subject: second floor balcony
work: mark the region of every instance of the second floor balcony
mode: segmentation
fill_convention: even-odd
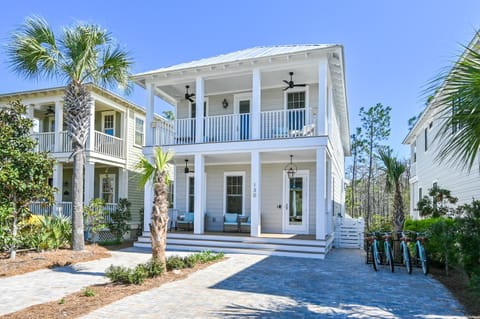
[[[72,153],[72,145],[71,138],[66,131],[59,132],[61,133],[49,132],[33,133],[33,138],[37,140],[37,150],[42,152],[61,153]],[[117,158],[124,159],[126,149],[124,140],[120,138],[97,131],[95,131],[91,147],[93,151],[100,154]]]
[[[252,130],[254,124],[251,112],[236,114],[209,116],[203,118],[202,132],[197,133],[196,118],[187,118],[170,121],[156,121],[153,125],[153,145],[171,145],[194,144],[198,142],[205,143],[228,142],[239,141],[254,140]],[[259,139],[271,139],[294,138],[314,136],[318,135],[316,131],[316,117],[311,108],[301,108],[297,109],[263,111],[259,113],[260,118]],[[200,138],[197,139],[198,133],[200,133]]]

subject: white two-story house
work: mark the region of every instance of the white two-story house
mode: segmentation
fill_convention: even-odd
[[[323,248],[317,251],[324,255],[332,245],[334,234],[334,217],[344,213],[344,158],[350,154],[349,125],[346,91],[344,54],[342,45],[291,45],[253,48],[163,68],[135,75],[135,82],[146,90],[146,141],[143,153],[150,158],[155,146],[174,152],[174,207],[180,215],[190,212],[194,213],[193,232],[190,237],[200,248],[211,248],[215,245],[198,244],[203,239],[221,241],[214,236],[225,230],[224,224],[226,213],[248,217],[249,231],[246,235],[257,243],[267,237],[292,238],[298,234]],[[174,107],[175,119],[169,122],[155,120],[154,113],[156,96]],[[144,231],[147,239],[152,206],[152,188],[147,185],[145,192],[145,210]],[[178,234],[170,232],[167,245],[171,247],[180,247]],[[265,248],[275,250],[266,241]],[[234,246],[223,245],[224,250]]]
[[[420,217],[417,208],[418,201],[425,196],[428,196],[429,191],[435,184],[439,187],[450,190],[452,195],[458,198],[457,205],[469,203],[474,199],[480,199],[480,182],[478,169],[480,166],[480,155],[477,156],[471,171],[463,168],[461,163],[450,160],[440,162],[437,158],[439,147],[441,140],[436,137],[445,119],[441,111],[443,107],[439,107],[439,101],[441,101],[444,93],[444,86],[442,86],[430,100],[422,114],[408,134],[402,143],[410,146],[411,151],[410,162],[411,160],[410,197],[410,213],[412,217],[416,219]],[[477,34],[469,45],[460,59],[461,59],[471,50],[479,51],[480,40]],[[458,128],[452,128],[452,136],[456,133]],[[450,73],[455,72],[455,65]]]
[[[86,147],[85,160],[84,199],[86,205],[94,198],[105,199],[107,211],[115,210],[119,199],[126,198],[132,203],[131,210],[132,215],[131,228],[135,230],[140,223],[139,211],[143,206],[143,189],[139,188],[138,175],[135,171],[135,166],[142,151],[145,139],[145,110],[121,97],[95,85],[88,85],[92,96],[90,129]],[[72,151],[71,139],[67,136],[63,107],[64,87],[59,87],[29,91],[0,94],[0,104],[4,104],[11,100],[20,100],[27,108],[28,116],[34,120],[35,127],[32,133],[38,144],[38,151],[47,151],[56,161],[51,184],[59,190],[55,193],[55,203],[53,207],[47,207],[40,203],[32,204],[31,209],[34,213],[43,214],[56,214],[61,213],[67,216],[71,215],[72,205],[72,188],[73,160],[70,156]]]

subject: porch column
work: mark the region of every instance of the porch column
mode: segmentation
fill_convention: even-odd
[[[154,108],[155,104],[154,99],[154,84],[150,83],[147,83],[146,87],[147,91],[146,112],[145,141],[145,145],[148,146],[153,146],[154,141],[153,140],[153,135],[154,113]]]
[[[124,158],[128,157],[126,156],[127,150],[127,144],[128,116],[128,108],[125,112],[121,112],[120,115],[120,133],[121,131],[120,137],[122,140],[122,145],[121,154]]]
[[[260,139],[261,125],[261,74],[259,69],[254,69],[252,76],[252,108],[251,112],[252,122],[252,139]]]
[[[319,63],[318,68],[318,88],[319,86],[318,95],[318,101],[317,124],[317,136],[327,135],[327,108],[328,92],[327,69],[328,69],[327,64],[327,60],[325,59]]]
[[[63,106],[61,102],[62,101],[56,101],[55,104],[55,125],[54,146],[54,152],[62,152],[63,149],[61,132],[63,131]]]
[[[196,77],[196,91],[195,95],[196,101],[196,109],[195,130],[196,134],[195,139],[195,143],[200,143],[204,142],[203,130],[204,122],[204,79],[201,77]]]
[[[331,160],[327,155],[326,164],[326,176],[325,180],[326,194],[326,199],[327,197],[325,211],[326,216],[325,218],[327,223],[326,228],[326,235],[330,234],[333,230],[333,215],[332,217],[333,210],[333,206],[334,202],[333,200],[332,183],[333,185],[332,178],[332,164]]]
[[[34,111],[35,105],[33,104],[29,104],[27,108],[27,117],[32,120],[34,120]],[[34,126],[32,126],[30,130],[30,133],[34,133]],[[37,127],[37,132],[39,131],[39,127]]]
[[[85,164],[85,169],[84,190],[84,205],[88,205],[90,201],[94,198],[94,188],[95,168],[95,164],[96,163],[87,161]]]
[[[326,183],[325,181],[326,175],[326,146],[320,146],[316,151],[316,190],[315,195],[316,201],[315,205],[316,215],[316,240],[324,240],[326,236],[326,213],[325,215],[326,191],[325,187]]]
[[[53,176],[53,187],[54,187],[58,188],[54,195],[54,209],[53,214],[57,215],[58,211],[58,202],[62,202],[63,196],[63,164],[61,163],[57,163],[54,165]]]
[[[153,184],[150,180],[145,184],[144,191],[144,211],[143,230],[146,232],[150,232],[150,230],[149,225],[151,221],[151,217],[153,206]]]
[[[128,174],[127,170],[123,168],[119,168],[118,171],[118,192],[117,203],[120,198],[127,198],[128,196]]]
[[[251,213],[251,237],[260,237],[261,233],[261,175],[261,155],[259,151],[253,151],[251,154]]]
[[[86,150],[92,152],[95,150],[95,103],[93,100],[90,104],[90,116],[88,132],[88,137],[86,146]]]
[[[205,194],[206,190],[204,188],[204,167],[205,165],[204,160],[204,156],[201,154],[195,154],[194,161],[195,162],[194,169],[194,190],[195,194],[194,205],[194,234],[204,234],[204,222]],[[202,110],[203,113],[203,107]]]

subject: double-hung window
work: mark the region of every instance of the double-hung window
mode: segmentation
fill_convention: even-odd
[[[136,117],[135,120],[135,139],[134,141],[135,145],[139,146],[143,146],[144,144],[144,120],[140,118]]]

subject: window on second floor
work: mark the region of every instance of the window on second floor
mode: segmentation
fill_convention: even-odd
[[[143,146],[144,144],[144,120],[140,118],[136,117],[135,120],[135,131],[134,144],[139,146]]]
[[[105,112],[103,113],[102,114],[102,132],[108,135],[115,136],[115,113],[113,112]]]
[[[297,92],[287,93],[287,109],[292,109],[305,108],[306,106],[306,96],[305,91],[299,91],[301,92]]]
[[[426,152],[428,149],[428,128],[425,128],[424,131],[424,148]]]

